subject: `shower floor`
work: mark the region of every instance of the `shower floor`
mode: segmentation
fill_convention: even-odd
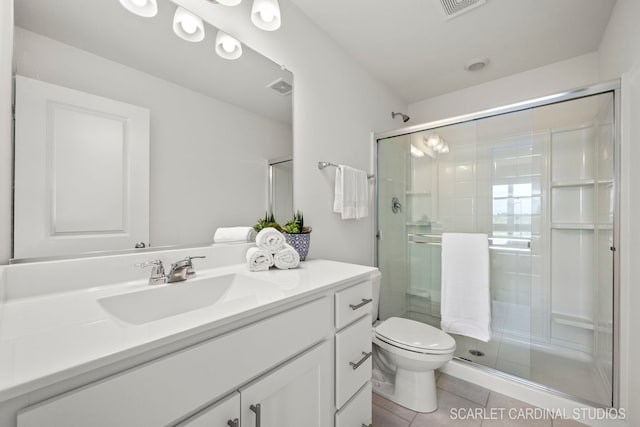
[[[566,357],[539,350],[535,347],[517,340],[499,332],[493,334],[491,341],[486,343],[468,337],[452,334],[456,342],[456,349],[455,356],[509,374],[516,376],[541,385],[594,403],[603,406],[611,406],[611,397],[605,390],[609,389],[590,361]],[[404,317],[425,323],[439,328],[440,318],[415,312],[407,312]]]

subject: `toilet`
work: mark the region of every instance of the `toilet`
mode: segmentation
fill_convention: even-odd
[[[449,335],[441,330],[426,324],[408,319],[392,317],[381,322],[377,322],[380,287],[380,278],[373,281],[372,317],[374,321],[372,331],[373,353],[373,377],[372,382],[374,392],[402,406],[417,412],[433,412],[438,408],[434,371],[443,366],[452,359],[456,346],[455,340]]]

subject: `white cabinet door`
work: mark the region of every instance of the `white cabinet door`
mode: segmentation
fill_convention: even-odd
[[[287,363],[283,366],[241,390],[241,418],[243,427],[324,427],[329,426],[331,422],[330,387],[331,383],[330,346],[327,341],[310,351]]]
[[[239,419],[240,417],[240,396],[237,391],[229,397],[221,401],[216,403],[176,426],[177,427],[240,427]]]
[[[149,242],[149,110],[139,107],[17,75],[16,82],[14,236],[14,258],[22,258],[66,255],[94,251],[130,249],[138,242]]]

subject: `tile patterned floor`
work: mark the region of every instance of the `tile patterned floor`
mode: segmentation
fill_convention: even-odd
[[[585,425],[572,420],[535,419],[526,416],[526,410],[533,407],[525,403],[451,376],[437,373],[438,410],[432,413],[426,414],[417,413],[396,404],[373,393],[373,427],[433,427],[448,426],[507,427],[579,427]],[[483,413],[485,417],[465,417],[470,413]],[[508,413],[514,414],[516,419]]]

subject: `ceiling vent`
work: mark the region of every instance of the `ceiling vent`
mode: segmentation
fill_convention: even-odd
[[[283,78],[280,78],[275,81],[267,85],[266,87],[272,89],[278,93],[283,96],[290,95],[292,92],[292,85],[284,80]]]
[[[446,19],[450,19],[460,15],[473,9],[486,3],[486,0],[439,0],[443,8]]]

